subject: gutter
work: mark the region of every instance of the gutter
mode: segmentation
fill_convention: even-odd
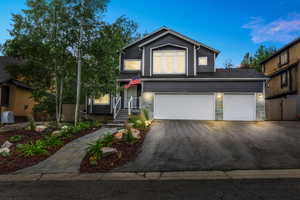
[[[141,81],[266,81],[271,79],[267,77],[266,77],[264,78],[141,78]],[[129,81],[132,79],[117,79],[117,81]]]

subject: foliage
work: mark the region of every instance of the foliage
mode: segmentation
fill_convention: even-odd
[[[122,137],[123,141],[125,141],[126,143],[130,143],[130,144],[135,142],[137,139],[134,137],[133,136],[131,129],[128,129],[126,133],[123,134],[123,139]]]
[[[113,143],[115,138],[114,137],[112,134],[108,133],[109,134],[106,134],[102,137],[98,139],[95,143],[90,143],[88,146],[87,151],[89,156],[95,158],[100,159],[102,157],[103,153],[101,149],[103,147],[108,147],[112,146]]]
[[[11,142],[18,142],[22,140],[23,138],[23,136],[19,135],[14,135],[16,136],[11,136],[9,140]]]
[[[58,137],[52,136],[46,136],[43,141],[44,141],[45,145],[45,146],[49,148],[50,147],[54,147],[63,145],[63,144],[62,140]]]
[[[22,59],[22,63],[14,66],[7,66],[7,70],[12,74],[14,78],[21,80],[29,85],[33,88],[33,97],[37,104],[34,111],[45,111],[56,116],[58,122],[61,118],[61,106],[63,102],[75,102],[76,90],[76,79],[77,71],[75,67],[76,63],[79,59],[77,53],[81,52],[82,70],[81,77],[82,79],[81,90],[85,92],[80,95],[81,101],[86,96],[93,96],[97,97],[109,93],[113,93],[115,89],[115,83],[118,72],[118,53],[121,52],[123,47],[135,38],[137,27],[136,23],[124,17],[120,17],[114,23],[108,23],[103,20],[103,16],[108,4],[108,0],[51,0],[47,1],[43,0],[26,0],[26,8],[19,14],[13,14],[12,19],[12,28],[10,32],[11,39],[7,40],[3,45],[2,52],[5,56],[12,56]]]
[[[272,55],[272,54],[276,52],[276,48],[272,47],[266,47],[263,45],[261,45],[257,50],[254,55],[252,55],[248,52],[245,54],[241,63],[241,68],[253,68],[260,72],[262,72],[262,67],[260,63],[265,59]]]
[[[34,142],[32,142],[32,141],[28,143],[24,144],[17,145],[17,150],[22,156],[29,157],[37,155],[44,155],[48,154],[48,151],[44,148],[46,148],[45,142],[42,140],[38,140]]]
[[[35,131],[36,127],[35,122],[31,116],[29,119],[29,124],[28,129],[31,131]]]
[[[131,123],[133,123],[133,128],[135,128],[141,130],[145,130],[147,126],[146,127],[145,117],[141,114],[139,115],[132,115],[130,116],[128,121]]]
[[[145,119],[146,120],[150,120],[149,111],[147,109],[143,109],[142,112]]]
[[[100,138],[99,140],[98,140],[94,143],[89,144],[87,150],[88,154],[90,157],[94,157],[98,159],[100,159],[102,157],[103,153],[101,149],[103,147],[104,147],[102,142]]]
[[[229,69],[234,67],[234,64],[233,64],[231,59],[228,59],[224,61],[224,67],[225,69]]]
[[[2,152],[1,151],[0,156],[5,157],[7,157],[11,154],[8,152]]]

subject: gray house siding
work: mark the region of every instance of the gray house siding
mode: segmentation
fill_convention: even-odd
[[[141,40],[133,45],[126,48],[121,55],[121,72],[129,73],[131,72],[128,72],[124,71],[124,59],[142,59],[142,51],[138,46],[142,43],[155,37],[163,33],[168,30],[163,29],[162,30],[142,40]]]
[[[172,81],[145,81],[143,84],[143,91],[146,92],[252,92],[254,93],[263,92],[263,82],[261,81],[176,81],[178,82]]]
[[[144,70],[144,75],[145,77],[149,77],[151,75],[150,70],[152,70],[152,68],[150,65],[151,61],[151,48],[154,48],[163,45],[171,44],[176,45],[182,46],[188,49],[187,55],[188,61],[188,75],[190,76],[194,76],[194,45],[171,34],[168,34],[150,43],[143,47],[144,49],[145,47],[145,53],[144,57],[145,59],[144,65],[145,63]]]
[[[196,61],[197,65],[196,64],[197,73],[202,72],[214,72],[214,52],[213,52],[210,50],[206,48],[202,47],[198,48],[200,49],[197,49],[196,57]],[[202,56],[201,57],[203,56],[207,56],[208,60],[208,65],[206,66],[200,66],[198,62],[198,57]]]

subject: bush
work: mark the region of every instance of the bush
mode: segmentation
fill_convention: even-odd
[[[101,149],[103,147],[104,147],[102,142],[100,138],[99,140],[98,140],[94,143],[89,144],[87,150],[89,156],[92,157],[97,158],[95,159],[100,159],[102,157],[103,153]]]
[[[128,129],[126,133],[123,134],[123,139],[122,137],[123,141],[125,141],[126,143],[130,143],[130,144],[135,142],[137,139],[134,137],[133,137],[131,129]]]
[[[33,117],[32,119],[30,116],[29,120],[29,124],[28,129],[31,131],[35,131],[36,127]]]
[[[115,138],[114,137],[112,134],[108,134],[104,135],[101,139],[101,141],[104,147],[111,147],[113,143]]]
[[[130,116],[130,117],[128,121],[131,123],[133,123],[133,128],[135,128],[141,130],[145,130],[147,126],[146,125],[144,117],[141,115],[134,115]]]
[[[11,136],[9,140],[11,142],[18,142],[22,140],[23,138],[23,136],[19,135],[14,135],[16,136]]]
[[[61,139],[57,137],[53,136],[46,136],[43,141],[44,141],[46,147],[50,147],[61,146],[63,143]]]
[[[34,142],[31,142],[24,144],[17,145],[17,150],[22,156],[29,157],[37,155],[43,155],[48,154],[48,152],[45,148],[45,142],[41,140],[38,140]]]
[[[143,109],[142,112],[144,116],[145,120],[148,120],[146,121],[150,120],[149,111],[147,109]]]

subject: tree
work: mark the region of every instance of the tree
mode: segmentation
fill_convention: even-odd
[[[272,47],[265,47],[264,45],[260,45],[259,47],[253,56],[248,52],[245,55],[241,63],[241,67],[244,68],[253,68],[260,72],[262,71],[262,67],[260,63],[265,59],[272,55],[272,54],[276,52],[276,48]]]
[[[234,66],[231,59],[226,59],[224,62],[224,68],[227,69],[233,68]]]
[[[50,102],[45,100],[50,94],[55,96],[55,101],[56,119],[58,123],[61,118],[61,106],[64,101],[70,101],[75,102],[79,105],[84,96],[100,96],[114,91],[116,78],[118,71],[118,53],[122,51],[122,48],[136,37],[137,24],[125,17],[121,17],[111,24],[104,22],[102,17],[107,5],[108,0],[27,0],[27,5],[28,9],[23,10],[22,14],[13,15],[13,27],[10,33],[12,39],[6,41],[2,48],[4,55],[12,56],[21,58],[25,62],[21,65],[7,68],[16,77],[20,78],[33,87],[33,96],[37,102]],[[78,106],[76,110],[76,122],[78,119]],[[80,91],[84,91],[82,95]]]

